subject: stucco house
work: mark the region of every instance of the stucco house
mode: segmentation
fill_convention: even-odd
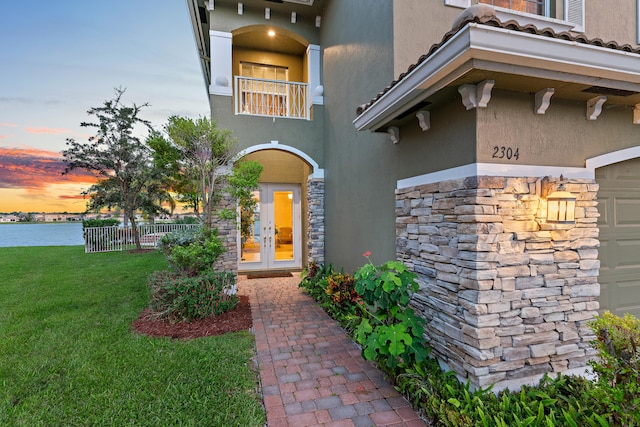
[[[21,219],[17,216],[12,214],[7,214],[5,215],[0,215],[0,222],[17,222]]]
[[[619,0],[614,3],[577,0],[480,0],[389,0],[208,0],[187,0],[213,118],[239,138],[239,158],[258,160],[264,165],[258,209],[252,214],[250,231],[243,236],[231,226],[225,228],[230,251],[225,265],[241,271],[300,268],[313,259],[354,269],[363,263],[362,252],[371,251],[374,263],[399,258],[418,274],[421,288],[412,301],[428,322],[427,335],[435,357],[475,386],[509,387],[536,380],[545,373],[582,373],[591,354],[588,321],[601,309],[640,314],[640,59],[637,0]]]

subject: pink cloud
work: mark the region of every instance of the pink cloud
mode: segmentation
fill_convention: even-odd
[[[9,123],[0,123],[0,127],[17,127],[17,124]]]
[[[61,195],[57,198],[65,200],[82,200],[86,198],[85,196],[81,195]]]
[[[94,176],[84,171],[74,171],[62,176],[65,166],[61,154],[57,152],[36,149],[0,148],[0,188],[23,188],[27,190],[41,190],[52,184],[83,183],[92,184],[97,181]]]
[[[71,131],[70,130],[63,128],[51,128],[41,127],[37,128],[31,127],[29,127],[24,129],[27,133],[36,134],[59,134],[68,133]]]
[[[7,135],[4,135],[0,134],[0,139],[4,139],[7,138]]]

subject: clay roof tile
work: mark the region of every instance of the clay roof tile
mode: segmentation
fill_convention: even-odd
[[[571,41],[616,50],[620,50],[635,53],[640,53],[640,49],[631,46],[627,44],[621,45],[614,41],[605,42],[598,38],[590,39],[582,34],[573,34],[565,31],[558,33],[550,28],[546,28],[540,29],[531,24],[522,25],[514,20],[503,22],[495,16],[495,12],[492,7],[482,4],[476,4],[462,12],[454,22],[452,29],[445,34],[440,42],[432,45],[426,54],[421,55],[416,63],[409,66],[407,70],[399,75],[397,79],[380,92],[370,101],[357,107],[357,115],[361,114],[369,108],[394,86],[405,78],[417,67],[429,58],[438,50],[450,39],[467,25],[472,23],[532,34],[545,37]]]

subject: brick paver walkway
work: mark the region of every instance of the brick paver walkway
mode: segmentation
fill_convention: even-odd
[[[299,277],[249,280],[240,275],[238,285],[240,294],[248,295],[251,303],[261,382],[269,427],[336,426],[368,427],[375,426],[422,426],[426,425],[416,414],[405,399],[384,379],[382,372],[361,357],[360,350],[340,326],[325,313],[312,299],[298,288]]]

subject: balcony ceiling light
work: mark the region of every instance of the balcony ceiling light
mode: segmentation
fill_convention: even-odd
[[[275,31],[273,30],[269,30],[267,34],[269,35],[267,36],[274,37],[275,35]]]

